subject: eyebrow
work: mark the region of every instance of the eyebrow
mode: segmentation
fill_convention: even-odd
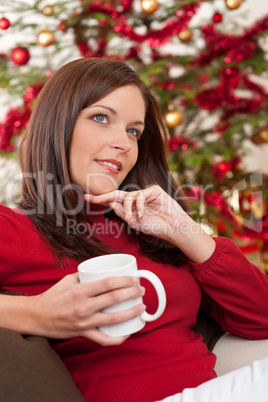
[[[88,106],[88,108],[97,107],[101,107],[110,111],[113,115],[117,115],[117,114],[116,110],[108,106],[103,105],[99,104],[96,104]],[[145,123],[142,121],[136,121],[131,124],[138,124],[144,126],[145,126]]]

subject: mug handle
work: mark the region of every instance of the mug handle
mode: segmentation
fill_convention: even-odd
[[[144,278],[151,282],[155,289],[158,297],[158,307],[155,313],[154,314],[150,314],[146,312],[146,311],[142,313],[140,317],[145,321],[150,322],[155,320],[159,318],[163,313],[165,309],[166,305],[166,293],[163,285],[159,278],[153,273],[151,271],[145,270],[139,270],[131,274],[134,276],[140,278]]]

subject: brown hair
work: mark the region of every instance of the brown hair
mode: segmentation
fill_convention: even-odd
[[[102,58],[85,58],[70,62],[54,73],[39,94],[20,148],[20,162],[23,173],[22,192],[22,199],[19,205],[29,216],[35,224],[42,237],[48,242],[59,258],[66,256],[80,261],[109,251],[96,237],[77,233],[70,233],[65,229],[69,218],[73,218],[77,224],[90,221],[83,207],[77,208],[83,197],[80,196],[81,191],[72,184],[69,167],[69,159],[72,134],[76,120],[81,110],[101,99],[117,88],[127,85],[136,85],[140,90],[146,104],[145,129],[138,143],[138,158],[137,162],[120,187],[124,188],[144,188],[152,184],[158,184],[174,198],[178,197],[178,201],[186,211],[187,206],[169,171],[165,155],[167,136],[157,101],[148,88],[134,71],[126,64],[120,61]],[[184,257],[178,250],[160,239],[140,233],[131,232],[140,242],[141,249],[148,257],[158,261],[170,262],[179,265]],[[63,196],[59,197],[59,190]],[[88,226],[88,235],[91,227]]]

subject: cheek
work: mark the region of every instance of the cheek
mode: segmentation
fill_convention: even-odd
[[[72,140],[69,157],[69,161],[70,173],[72,181],[76,184],[82,187],[83,182],[86,180],[84,176],[85,174],[85,146],[83,142],[79,140],[79,136],[76,135]]]
[[[130,160],[130,166],[129,170],[131,170],[135,165],[137,161],[138,157],[138,145],[137,142],[133,148],[132,153]]]

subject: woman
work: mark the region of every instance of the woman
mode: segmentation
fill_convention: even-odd
[[[192,331],[202,298],[203,308],[219,321],[225,331],[253,339],[268,338],[268,278],[246,260],[237,247],[227,238],[210,238],[190,217],[184,197],[169,172],[165,157],[165,142],[167,137],[157,103],[145,85],[127,65],[119,61],[86,58],[69,63],[54,73],[41,92],[36,104],[20,148],[20,159],[23,176],[22,198],[18,209],[12,210],[5,207],[0,208],[0,223],[4,230],[0,238],[1,272],[1,288],[27,294],[18,298],[2,295],[0,299],[0,326],[28,334],[40,335],[56,339],[52,345],[64,362],[87,401],[155,401],[199,385],[215,377],[215,356],[208,351],[200,336]],[[145,289],[129,277],[112,278],[89,284],[79,284],[77,273],[77,263],[91,257],[115,251],[122,251],[136,256],[139,269],[146,268],[157,274],[165,286],[167,297],[166,311],[158,320],[147,324],[141,331],[127,338],[112,338],[105,335],[96,327],[126,320],[141,314],[145,307],[151,312],[155,309],[155,294],[146,284],[144,303],[124,312],[104,315],[101,310],[120,301],[144,295]]]

